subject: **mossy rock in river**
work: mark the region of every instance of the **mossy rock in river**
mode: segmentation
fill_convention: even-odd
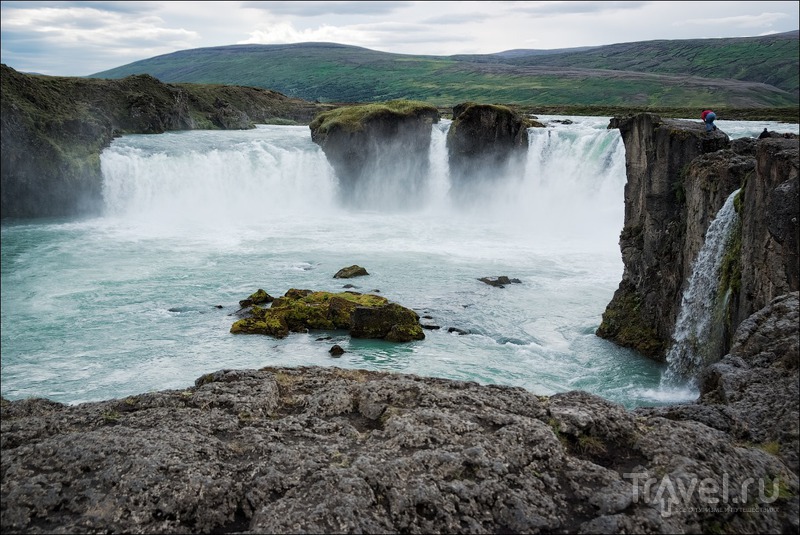
[[[379,338],[394,342],[405,342],[423,339],[425,335],[419,322],[419,316],[413,311],[397,304],[389,303],[379,307],[356,307],[352,315],[352,327],[350,332],[351,336],[359,338]]]
[[[264,334],[282,338],[293,332],[306,332],[310,329],[332,330],[337,329],[348,329],[352,337],[367,338],[377,338],[395,342],[403,342],[425,339],[418,315],[414,311],[390,302],[384,297],[354,292],[335,293],[320,291],[291,289],[282,297],[274,300],[270,308],[252,306],[251,316],[234,322],[230,330],[231,333]]]

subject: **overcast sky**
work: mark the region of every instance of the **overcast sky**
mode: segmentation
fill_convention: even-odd
[[[498,52],[516,48],[553,49],[649,40],[759,36],[798,29],[798,1],[695,2],[581,2],[577,1],[481,2],[326,1],[320,2],[216,2],[194,1],[164,2],[137,2],[3,1],[0,16],[2,62],[20,71],[67,76],[83,76],[161,54],[193,48],[250,43],[270,44],[321,41],[354,45],[387,52],[436,55]]]

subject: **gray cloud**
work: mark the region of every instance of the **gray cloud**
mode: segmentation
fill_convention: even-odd
[[[692,2],[690,10],[677,2],[465,2],[192,2],[178,1],[150,2],[2,1],[2,62],[18,70],[56,75],[81,75],[97,72],[131,62],[179,50],[242,43],[288,43],[326,41],[403,54],[444,55],[482,53],[521,48],[565,48],[647,40],[722,37],[742,37],[797,29],[798,1],[727,2],[722,13],[719,2]]]
[[[35,2],[27,1],[3,1],[2,5],[4,9],[10,8],[19,9],[46,8],[60,9],[75,8],[84,8],[119,13],[143,13],[150,12],[152,9],[149,2],[123,1],[39,1]]]
[[[603,2],[587,1],[576,1],[554,2],[547,1],[545,2],[516,2],[511,8],[512,11],[521,12],[528,14],[545,16],[551,15],[585,14],[594,13],[611,12],[621,10],[635,10],[644,7],[652,2],[620,1]]]
[[[473,12],[471,13],[455,13],[424,19],[421,23],[444,25],[453,25],[477,22],[483,22],[492,17],[492,15],[478,12]]]
[[[250,1],[241,3],[242,7],[262,9],[274,14],[289,15],[301,17],[314,17],[324,15],[383,15],[391,13],[399,9],[411,6],[413,2],[393,1],[319,1],[297,2],[290,1],[286,2],[280,1]]]

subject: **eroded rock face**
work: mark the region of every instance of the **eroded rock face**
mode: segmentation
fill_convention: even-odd
[[[659,360],[665,357],[680,308],[682,295],[709,225],[730,194],[737,189],[743,188],[737,210],[742,222],[730,247],[742,249],[731,251],[726,267],[725,291],[731,291],[721,345],[713,351],[719,359],[729,349],[733,332],[738,324],[777,295],[797,289],[796,272],[797,230],[794,199],[797,177],[797,141],[789,139],[737,140],[731,143],[722,131],[706,132],[701,122],[665,120],[651,114],[641,114],[633,117],[613,119],[609,127],[620,129],[626,149],[625,223],[619,240],[625,268],[622,281],[606,311],[597,334]],[[774,234],[768,230],[771,220]]]
[[[319,114],[310,125],[312,140],[320,146],[334,169],[339,182],[341,200],[348,204],[360,205],[392,202],[402,207],[412,206],[421,199],[425,192],[424,187],[430,163],[429,158],[432,124],[439,122],[439,113],[435,107],[419,103],[409,103],[405,101],[394,101],[383,104],[372,104],[360,106],[351,106]]]
[[[528,146],[527,123],[521,115],[504,106],[469,103],[464,103],[453,108],[453,121],[448,132],[447,143],[451,183],[457,194],[460,190],[465,194],[474,194],[482,187],[489,187],[508,176],[519,176],[524,168],[524,161]]]
[[[798,190],[799,143],[797,139],[777,138],[767,138],[758,142],[756,154],[756,172],[754,178],[746,183],[742,200],[741,279],[741,289],[739,293],[739,308],[733,313],[737,324],[764,306],[777,296],[800,289],[800,269],[798,255],[800,239],[800,197]]]

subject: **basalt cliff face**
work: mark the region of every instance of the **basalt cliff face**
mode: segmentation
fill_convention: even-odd
[[[137,75],[119,80],[110,80],[26,75],[1,64],[2,99],[0,103],[0,139],[2,159],[0,171],[0,217],[18,217],[23,218],[96,214],[101,207],[102,185],[99,154],[117,135],[137,133],[160,133],[171,130],[202,129],[251,129],[254,124],[281,121],[309,122],[323,108],[319,105],[288,97],[272,91],[245,87],[165,84],[148,75]]]
[[[797,245],[798,241],[798,139],[731,140],[721,131],[706,132],[701,121],[664,120],[652,114],[641,114],[633,117],[613,119],[609,127],[620,129],[626,149],[625,221],[620,240],[624,269],[622,281],[605,313],[597,334],[659,360],[663,359],[669,347],[685,288],[709,225],[730,194],[741,187],[736,207],[741,223],[735,231],[726,251],[722,292],[728,295],[724,319],[722,342],[713,351],[717,360],[728,351],[736,328],[743,320],[778,296],[798,289]]]
[[[370,187],[391,191],[400,176],[403,181],[397,197],[412,205],[422,200],[424,180],[430,167],[429,150],[431,139],[431,124],[439,121],[439,111],[432,106],[404,101],[395,101],[380,105],[349,106],[321,114],[310,125],[313,140],[322,147],[337,175],[344,201],[364,199]],[[482,188],[492,189],[498,181],[510,176],[520,176],[528,146],[527,128],[530,123],[519,114],[504,106],[464,103],[453,108],[453,121],[448,131],[447,142],[451,192],[461,202],[480,201]]]
[[[509,175],[519,176],[528,148],[527,122],[521,115],[504,106],[470,103],[463,103],[453,108],[453,121],[448,132],[447,141],[451,183],[456,192],[476,193],[475,186],[483,182],[488,178],[492,183]]]

